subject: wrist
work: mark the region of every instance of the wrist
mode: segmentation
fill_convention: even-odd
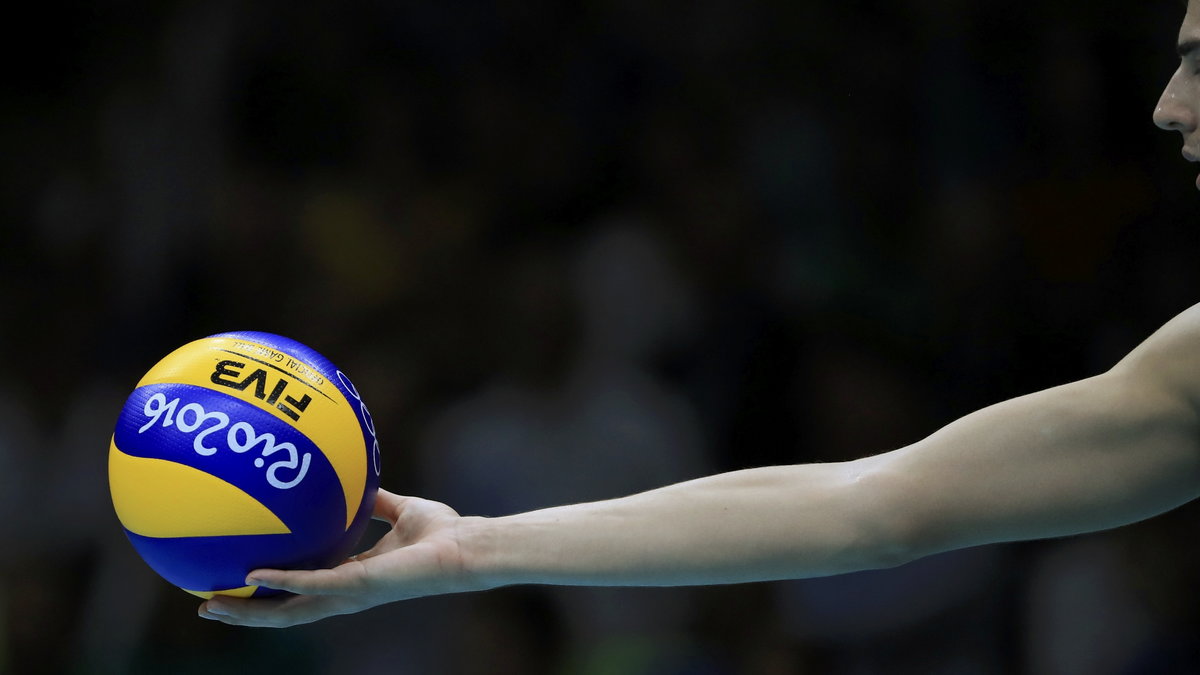
[[[456,537],[458,544],[463,576],[469,590],[487,590],[516,583],[516,579],[510,574],[506,574],[498,563],[498,519],[476,516],[461,517],[456,526]]]

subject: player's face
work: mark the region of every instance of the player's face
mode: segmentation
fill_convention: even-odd
[[[1200,0],[1189,0],[1187,11],[1179,32],[1178,45],[1181,60],[1180,65],[1167,84],[1161,96],[1153,115],[1154,123],[1162,129],[1179,131],[1183,138],[1183,156],[1190,162],[1200,162],[1200,132],[1197,127],[1200,122]],[[1196,184],[1200,190],[1200,175]]]

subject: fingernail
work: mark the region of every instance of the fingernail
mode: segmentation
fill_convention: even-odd
[[[198,617],[203,619],[215,621],[218,620],[215,616],[208,612],[199,612]]]
[[[205,611],[210,614],[218,615],[223,616],[230,616],[227,612],[218,607],[215,607],[209,604]]]
[[[255,577],[251,576],[247,576],[244,581],[246,586],[260,585],[259,580]]]

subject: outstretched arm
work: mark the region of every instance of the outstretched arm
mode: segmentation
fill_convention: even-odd
[[[462,518],[442,504],[380,492],[376,514],[395,526],[373,549],[330,571],[254,571],[251,582],[299,593],[286,599],[246,600],[218,598],[201,605],[201,615],[231,623],[269,626],[292,625],[406,598],[523,583],[607,585],[683,585],[810,577],[892,565],[944,550],[994,542],[1051,537],[1104,529],[1143,519],[1192,500],[1200,491],[1200,312],[1200,305],[1173,320],[1106,374],[1003,402],[968,415],[913,445],[851,462],[770,467],[720,474],[609,501],[564,506],[500,518]]]

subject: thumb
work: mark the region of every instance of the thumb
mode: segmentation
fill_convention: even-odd
[[[377,488],[376,497],[374,502],[372,518],[378,520],[385,521],[394,526],[402,509],[405,503],[411,500],[411,498],[398,495],[390,492],[381,488]]]

